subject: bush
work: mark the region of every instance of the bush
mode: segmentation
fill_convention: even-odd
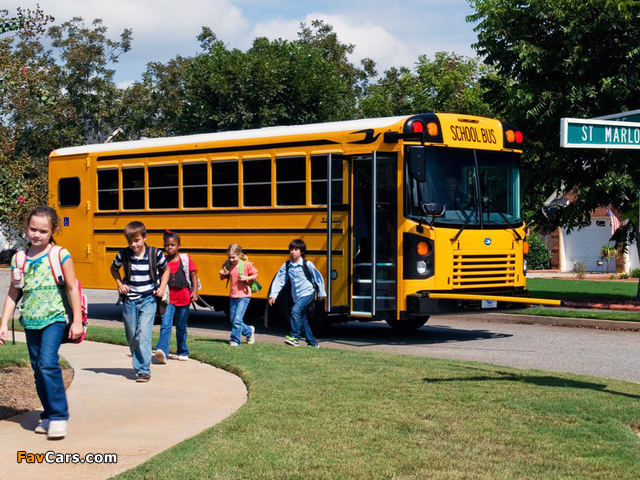
[[[532,234],[528,236],[527,240],[529,244],[529,251],[527,255],[527,270],[542,270],[549,269],[551,265],[551,254],[548,248],[537,234]]]
[[[584,279],[587,269],[586,271],[586,266],[584,262],[579,261],[574,263],[573,268],[573,273],[576,274],[577,278],[582,279]]]
[[[17,252],[16,251],[15,249],[5,249],[7,250],[0,251],[0,264],[9,264],[13,255]]]
[[[640,269],[636,268],[636,269],[631,270],[630,275],[632,278],[640,278]]]

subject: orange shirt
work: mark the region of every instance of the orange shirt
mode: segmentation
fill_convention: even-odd
[[[251,287],[249,283],[239,280],[239,262],[230,270],[229,275],[230,296],[233,298],[242,298],[251,297]],[[258,271],[252,263],[248,261],[244,261],[243,274],[247,276],[252,276],[257,275]]]

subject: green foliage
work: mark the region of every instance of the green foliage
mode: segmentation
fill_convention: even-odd
[[[636,269],[631,270],[630,275],[631,278],[640,278],[640,269],[638,268],[634,268]]]
[[[180,128],[193,132],[203,132],[334,121],[355,118],[362,87],[369,74],[353,66],[345,57],[353,46],[341,44],[331,27],[321,22],[313,22],[313,30],[303,25],[297,41],[255,39],[251,48],[244,52],[237,49],[229,50],[209,29],[204,29],[199,38],[205,52],[196,56],[184,68],[184,85],[187,103],[179,118]]]
[[[587,271],[587,268],[584,262],[580,261],[578,261],[574,263],[572,271],[579,279],[584,279]]]
[[[549,249],[537,233],[533,233],[526,238],[529,244],[529,251],[526,257],[528,270],[545,270],[551,268],[551,253]]]
[[[363,117],[374,117],[412,114],[422,112],[454,112],[485,116],[493,116],[491,107],[482,99],[486,89],[479,84],[479,78],[489,78],[495,75],[491,68],[480,63],[479,59],[466,58],[444,52],[437,52],[433,61],[429,60],[425,54],[420,56],[414,73],[406,68],[392,68],[386,71],[383,77],[367,89],[367,95],[363,98],[360,106]]]
[[[468,20],[475,22],[478,34],[477,51],[501,76],[484,85],[488,88],[486,97],[497,111],[518,125],[525,133],[525,152],[522,163],[523,196],[527,210],[539,212],[539,206],[548,195],[558,190],[573,191],[577,196],[553,223],[538,214],[537,223],[550,230],[561,225],[569,231],[589,225],[591,212],[598,207],[611,204],[627,222],[611,239],[624,249],[638,238],[638,186],[640,182],[640,164],[633,152],[620,150],[561,149],[558,140],[560,119],[564,117],[591,118],[613,113],[637,109],[640,104],[640,17],[640,2],[624,0],[591,0],[580,2],[569,0],[526,2],[515,0],[469,0],[476,12]]]

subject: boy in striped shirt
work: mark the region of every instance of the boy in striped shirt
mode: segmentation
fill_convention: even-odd
[[[111,274],[116,282],[120,294],[123,298],[123,321],[125,328],[125,332],[132,356],[132,362],[136,375],[136,382],[149,382],[150,376],[152,329],[157,307],[156,297],[162,298],[168,282],[170,274],[165,257],[159,249],[146,246],[147,233],[143,223],[135,221],[129,223],[124,230],[129,247],[119,251],[110,267]],[[122,266],[124,273],[124,278],[119,274]],[[162,272],[161,278],[158,271]]]

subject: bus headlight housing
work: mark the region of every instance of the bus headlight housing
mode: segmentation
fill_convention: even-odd
[[[419,260],[416,264],[416,270],[419,275],[425,275],[427,271],[427,266],[425,261],[421,260]]]

